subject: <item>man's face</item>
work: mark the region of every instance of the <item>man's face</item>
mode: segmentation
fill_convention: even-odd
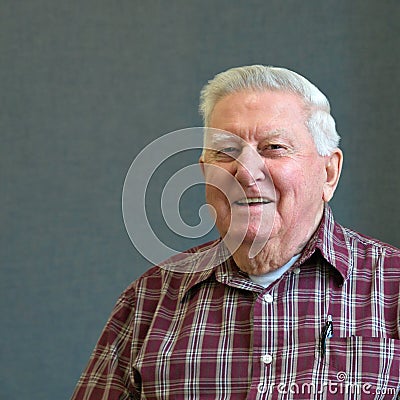
[[[236,238],[240,237],[243,242],[264,244],[269,240],[289,245],[303,236],[307,240],[315,229],[322,216],[324,200],[328,200],[324,188],[327,177],[326,167],[327,157],[319,156],[311,135],[305,125],[307,116],[301,98],[291,93],[275,91],[242,91],[226,96],[217,102],[211,116],[210,125],[215,131],[211,129],[206,141],[207,148],[201,161],[206,180],[206,201],[216,210],[216,225],[222,237]]]

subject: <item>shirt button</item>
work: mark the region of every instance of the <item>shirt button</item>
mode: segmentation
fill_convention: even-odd
[[[261,357],[261,361],[266,364],[270,364],[271,363],[273,358],[272,359],[272,355],[268,354],[266,354]]]
[[[296,268],[294,268],[293,273],[297,275],[300,273],[300,268],[298,267]]]
[[[272,303],[273,301],[273,296],[270,294],[268,293],[263,296],[265,302],[266,301],[268,303]]]

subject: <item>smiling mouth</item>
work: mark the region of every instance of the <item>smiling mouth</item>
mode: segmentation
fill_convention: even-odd
[[[248,197],[250,198],[245,198],[234,202],[234,204],[241,206],[248,206],[259,205],[263,205],[267,204],[272,203],[272,201],[266,198],[252,197]]]

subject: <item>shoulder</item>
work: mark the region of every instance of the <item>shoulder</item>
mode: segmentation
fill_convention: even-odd
[[[387,243],[360,233],[348,228],[343,227],[338,224],[338,227],[341,232],[341,239],[345,244],[346,251],[342,251],[343,258],[336,262],[343,270],[347,272],[347,276],[361,282],[367,283],[378,286],[382,292],[389,293],[398,296],[400,288],[400,249],[397,248]]]
[[[400,266],[400,249],[392,245],[379,240],[375,238],[373,238],[337,224],[338,227],[342,230],[344,239],[349,247],[358,255],[370,256],[378,259],[385,260],[386,264],[389,260],[395,262],[397,259],[397,266]]]
[[[400,250],[396,247],[343,226],[336,221],[330,208],[326,204],[323,220],[317,233],[316,246],[321,252],[326,261],[337,269],[345,280],[351,276],[358,276],[366,280],[370,280],[374,276],[384,277],[393,277],[392,281],[400,280]]]
[[[161,296],[167,291],[178,296],[195,282],[207,279],[213,272],[216,266],[220,264],[222,259],[221,252],[220,240],[214,240],[188,249],[169,258],[157,265],[152,267],[137,279],[131,283],[121,295],[119,300],[129,303],[134,306],[143,299],[148,303],[154,302],[158,303]]]

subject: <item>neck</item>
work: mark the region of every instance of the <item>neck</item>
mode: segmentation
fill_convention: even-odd
[[[252,243],[243,243],[233,254],[233,258],[238,267],[243,271],[251,275],[262,275],[273,271],[281,267],[291,260],[291,258],[297,254],[300,254],[317,229],[321,221],[322,215],[314,221],[316,223],[301,235],[296,230],[292,230],[284,235],[271,235],[264,247],[253,257],[249,257],[251,249]]]
[[[265,247],[255,256],[251,258],[248,255],[250,249],[245,245],[242,246],[232,255],[235,262],[241,270],[251,275],[262,275],[273,271],[283,266],[295,255],[300,253],[303,249],[306,243],[306,242],[298,246],[292,248],[273,243],[269,240]]]

